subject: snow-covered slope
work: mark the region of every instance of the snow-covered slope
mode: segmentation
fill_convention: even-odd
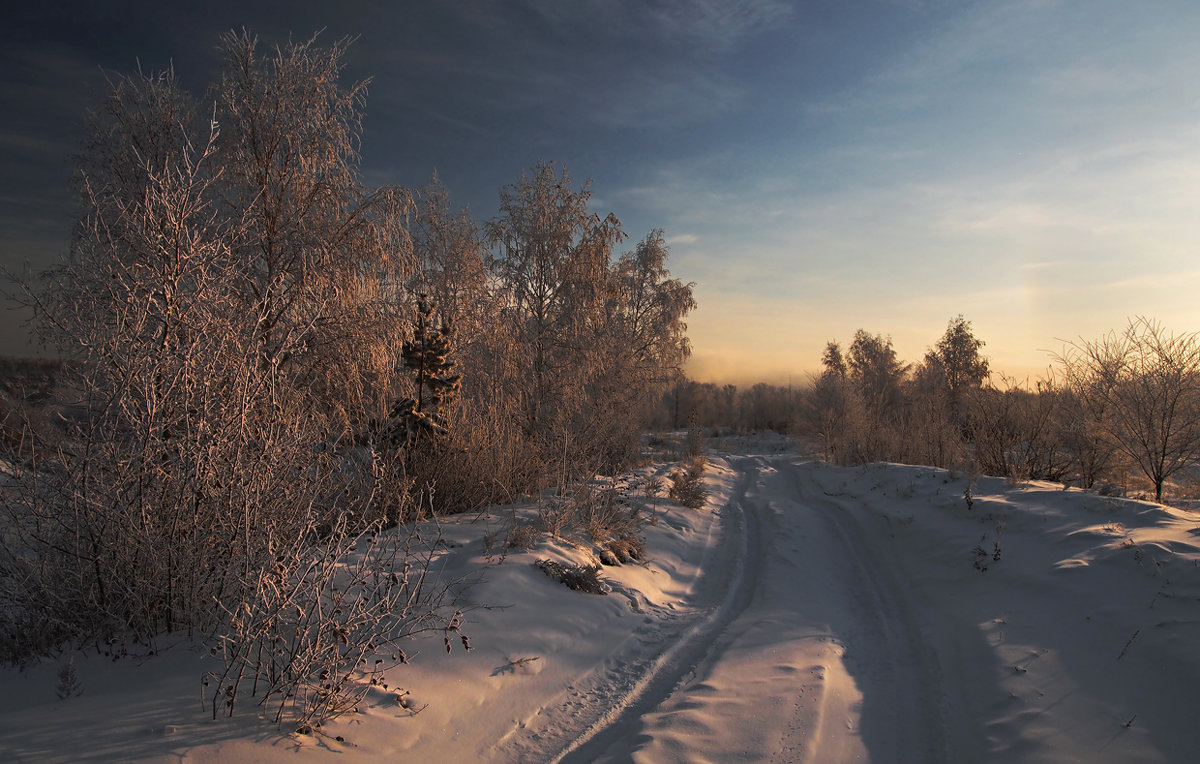
[[[543,539],[531,550],[500,551],[485,544],[520,509],[447,521],[440,573],[449,579],[479,569],[484,579],[465,594],[472,651],[446,654],[440,639],[418,642],[413,663],[388,672],[388,688],[376,688],[360,708],[313,735],[284,734],[247,712],[213,723],[200,703],[200,678],[208,659],[183,639],[154,656],[116,661],[91,654],[74,658],[83,692],[64,701],[55,695],[59,662],[0,673],[0,759],[11,761],[81,760],[292,761],[406,760],[419,761],[1182,761],[1200,749],[1200,729],[1194,724],[1200,680],[1200,520],[1190,513],[1043,484],[1013,484],[982,477],[964,500],[968,478],[936,469],[891,465],[839,468],[777,453],[712,454],[705,479],[712,493],[708,507],[696,512],[659,498],[644,533],[649,560],[602,570],[612,592],[603,597],[566,589],[531,564],[538,559],[590,562],[594,551],[579,539]]]

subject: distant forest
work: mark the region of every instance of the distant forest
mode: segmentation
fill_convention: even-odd
[[[890,338],[859,329],[846,349],[837,341],[828,342],[821,358],[823,371],[801,390],[761,384],[746,389],[682,380],[667,392],[656,426],[773,430],[812,439],[826,459],[845,465],[884,461],[938,466],[1021,480],[1048,480],[1107,492],[1140,493],[1161,501],[1168,490],[1191,497],[1200,489],[1200,336],[1195,333],[1174,334],[1152,319],[1138,318],[1100,338],[1072,343],[1054,357],[1047,379],[1015,380],[992,370],[969,321],[960,315],[950,321],[944,334],[919,362],[905,363],[897,357]]]

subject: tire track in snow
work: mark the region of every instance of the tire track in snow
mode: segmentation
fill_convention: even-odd
[[[678,686],[695,673],[697,666],[709,658],[714,642],[746,609],[757,586],[762,564],[762,536],[758,512],[746,512],[747,491],[757,483],[760,460],[752,458],[738,458],[734,466],[743,473],[731,498],[721,510],[721,523],[726,547],[736,534],[738,542],[736,559],[731,565],[716,565],[704,575],[721,575],[719,580],[704,585],[711,591],[725,591],[720,601],[709,614],[688,628],[677,641],[655,658],[650,666],[611,706],[608,711],[549,761],[566,764],[591,762],[637,730],[639,719],[671,696]]]
[[[658,643],[615,658],[603,671],[569,689],[562,705],[543,707],[540,737],[521,745],[519,760],[576,763],[604,759],[625,760],[647,740],[643,719],[668,703],[686,703],[691,679],[721,664],[737,634],[759,627],[741,622],[770,577],[782,575],[771,562],[775,539],[765,537],[768,526],[773,537],[786,529],[802,545],[789,552],[819,559],[819,575],[807,580],[832,588],[827,596],[814,601],[799,588],[787,608],[804,618],[812,606],[831,619],[826,637],[845,646],[843,665],[858,687],[860,706],[838,689],[830,697],[833,707],[818,711],[819,731],[809,727],[804,737],[793,739],[798,729],[785,731],[777,745],[795,753],[808,743],[812,761],[845,757],[844,741],[860,737],[873,761],[953,761],[953,741],[947,738],[944,684],[936,653],[923,639],[901,567],[888,544],[860,524],[852,507],[812,485],[790,457],[726,457],[740,474],[734,491],[721,510],[719,556],[707,561],[696,591],[709,612],[674,629],[665,623],[650,634]],[[820,725],[821,714],[843,713],[849,704],[861,709],[856,730],[841,726],[840,715]],[[795,516],[777,515],[772,501],[782,501]],[[799,712],[812,714],[813,708],[797,698]]]
[[[863,694],[861,732],[874,761],[907,761],[937,762],[953,760],[945,722],[943,676],[935,650],[927,645],[917,622],[912,602],[906,591],[902,571],[892,553],[870,533],[864,530],[844,503],[804,485],[796,465],[788,464],[780,471],[788,473],[790,489],[802,507],[816,513],[827,530],[826,536],[839,545],[847,563],[840,572],[852,581],[857,605],[852,634],[844,635],[848,648],[845,662]]]

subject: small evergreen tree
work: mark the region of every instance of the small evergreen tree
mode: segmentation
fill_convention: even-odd
[[[394,424],[392,431],[393,439],[408,444],[421,435],[447,433],[442,413],[443,407],[452,401],[460,387],[460,375],[452,373],[454,363],[448,358],[453,351],[452,326],[444,322],[435,327],[432,302],[423,294],[418,296],[418,313],[412,340],[404,342],[402,350],[402,364],[415,374],[416,398],[402,397],[392,409],[390,416]]]

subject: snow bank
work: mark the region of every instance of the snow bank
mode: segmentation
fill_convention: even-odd
[[[709,456],[709,506],[693,512],[660,497],[650,504],[646,562],[602,569],[612,593],[602,597],[570,590],[540,572],[536,560],[595,565],[597,549],[584,537],[543,538],[531,549],[502,550],[496,542],[509,522],[533,517],[533,506],[447,520],[437,570],[444,581],[482,570],[482,580],[463,594],[472,651],[447,655],[439,637],[414,644],[411,664],[393,669],[359,709],[309,736],[282,732],[242,706],[234,719],[211,721],[200,701],[200,678],[211,659],[185,639],[164,640],[157,654],[122,658],[94,654],[73,656],[79,693],[59,700],[61,660],[0,672],[0,759],[7,761],[605,761],[1185,761],[1200,751],[1200,730],[1195,723],[1200,672],[1200,524],[1192,512],[1038,483],[1016,484],[928,468],[881,464],[845,469],[801,459],[775,442],[731,443],[744,453]],[[666,477],[667,464],[628,477],[632,496],[651,474]]]
[[[1017,484],[985,477],[972,486],[970,507],[964,497],[969,481],[963,476],[936,469],[881,464],[848,470],[811,463],[800,468],[812,508],[833,506],[853,516],[870,534],[890,540],[912,596],[915,615],[944,678],[947,717],[958,716],[965,750],[995,761],[1184,761],[1200,750],[1200,732],[1195,723],[1200,672],[1200,547],[1198,514],[1143,502],[1112,498],[1048,483]]]
[[[499,541],[513,520],[530,521],[537,512],[532,506],[506,508],[494,514],[457,516],[440,523],[446,544],[436,566],[442,581],[479,573],[482,579],[464,593],[462,603],[473,650],[446,654],[440,638],[417,641],[408,653],[411,663],[386,672],[387,688],[377,687],[357,712],[328,724],[316,735],[287,734],[257,717],[250,702],[239,704],[237,717],[212,721],[200,698],[200,677],[214,666],[204,651],[181,638],[165,640],[161,654],[116,659],[93,652],[72,657],[82,691],[64,701],[57,696],[58,672],[67,659],[48,661],[24,671],[5,669],[0,673],[0,761],[152,760],[225,761],[324,761],[334,751],[340,760],[514,760],[567,745],[580,728],[610,712],[616,699],[604,693],[629,693],[659,652],[659,646],[686,626],[698,599],[697,582],[719,548],[718,515],[710,509],[689,511],[661,497],[646,500],[651,522],[643,531],[649,558],[643,563],[602,568],[602,574],[613,592],[603,597],[571,590],[547,577],[532,563],[549,558],[570,565],[597,564],[594,546],[579,535],[541,539],[531,550],[503,549]],[[724,503],[733,474],[717,465],[709,469],[710,507]],[[669,466],[660,465],[629,476],[638,485],[651,473],[665,476]]]

